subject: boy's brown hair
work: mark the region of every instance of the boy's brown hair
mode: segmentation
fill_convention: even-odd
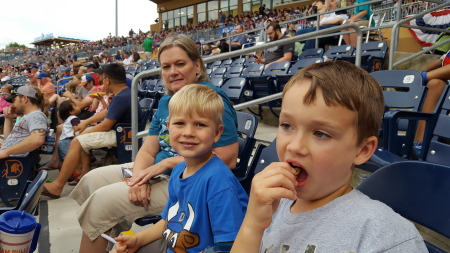
[[[176,113],[185,114],[183,115],[190,116],[194,112],[199,114],[199,115],[211,118],[213,120],[217,127],[222,125],[222,118],[224,111],[224,105],[223,101],[220,96],[215,90],[210,87],[206,85],[198,84],[190,84],[185,86],[176,93],[171,99],[169,103],[169,122],[172,115]]]
[[[311,80],[311,86],[304,98],[303,103],[309,104],[315,101],[317,93],[317,89],[321,89],[325,103],[329,106],[334,106],[341,105],[358,114],[354,121],[357,128],[357,145],[361,144],[364,139],[373,136],[378,136],[380,126],[384,111],[384,100],[381,86],[374,78],[365,71],[348,62],[340,61],[331,61],[327,62],[314,64],[302,69],[291,78],[284,88],[282,98],[292,86],[297,85],[303,80]]]

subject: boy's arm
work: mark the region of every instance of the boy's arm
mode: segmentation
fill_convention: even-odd
[[[138,239],[138,243],[140,243],[140,247],[141,247],[147,244],[155,241],[162,238],[162,235],[164,231],[166,220],[162,219],[149,228],[137,234],[136,235]]]
[[[245,253],[259,252],[263,235],[265,230],[271,224],[273,215],[277,209],[281,198],[287,198],[293,200],[297,198],[295,189],[296,181],[294,174],[295,170],[285,162],[278,162],[271,164],[253,178],[249,202],[246,215],[232,248],[231,253],[247,252]]]
[[[117,241],[116,250],[118,252],[126,252],[130,251],[135,252],[140,248],[144,246],[157,240],[162,238],[162,234],[165,226],[165,220],[161,219],[157,223],[145,230],[133,236],[120,236],[114,239]]]

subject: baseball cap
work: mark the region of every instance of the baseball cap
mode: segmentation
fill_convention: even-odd
[[[40,79],[46,77],[48,78],[48,75],[44,72],[40,72],[40,74],[35,78]]]
[[[87,74],[83,76],[82,75],[81,84],[80,82],[79,86],[83,86],[87,84],[86,83],[90,81],[94,81],[94,79],[92,75],[88,74]]]
[[[12,103],[14,99],[17,95],[21,95],[37,99],[36,94],[36,90],[33,88],[29,86],[21,86],[12,94],[6,97],[5,100],[6,101],[10,103]]]
[[[95,68],[96,66],[96,65],[91,63],[86,65],[85,66],[85,67],[90,68]]]

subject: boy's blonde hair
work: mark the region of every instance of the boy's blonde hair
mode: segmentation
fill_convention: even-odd
[[[222,125],[222,118],[224,111],[224,104],[222,99],[218,93],[213,89],[206,85],[198,84],[190,84],[185,86],[176,93],[171,99],[169,103],[169,122],[172,114],[182,114],[187,116],[191,116],[193,112],[198,113],[199,115],[211,118],[215,123],[217,127]]]
[[[325,103],[329,106],[334,106],[341,105],[352,111],[358,112],[355,121],[357,128],[357,145],[361,144],[364,139],[373,136],[378,136],[380,126],[384,111],[384,100],[381,86],[374,78],[365,71],[348,62],[340,61],[331,61],[327,62],[314,64],[302,69],[293,76],[286,85],[283,90],[283,98],[292,86],[297,85],[303,80],[311,80],[311,86],[304,98],[302,103],[309,104],[315,101],[317,93],[317,89],[321,89]]]

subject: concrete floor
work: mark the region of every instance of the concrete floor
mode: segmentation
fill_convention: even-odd
[[[45,197],[41,197],[41,203],[38,218],[42,226],[42,230],[40,236],[38,248],[35,252],[46,253],[59,253],[78,252],[82,232],[80,227],[76,218],[79,205],[72,199],[68,197],[68,196],[75,186],[70,186],[66,184],[66,185],[60,199],[55,200]],[[259,122],[256,134],[256,139],[265,143],[271,142],[276,137],[276,127]],[[58,174],[58,170],[52,170],[48,172],[50,178],[56,178]],[[141,227],[137,225],[133,225],[132,230],[134,232],[138,232],[145,228]],[[51,157],[43,157],[43,163]],[[102,159],[102,156],[95,156],[99,159]]]

